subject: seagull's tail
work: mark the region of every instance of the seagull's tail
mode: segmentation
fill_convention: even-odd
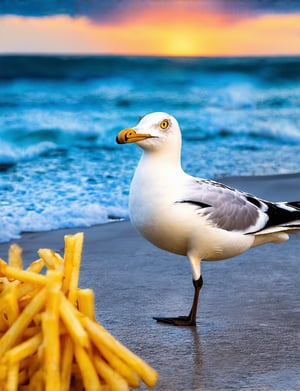
[[[286,216],[288,220],[279,225],[288,228],[289,231],[293,231],[289,233],[295,233],[300,232],[300,201],[295,201],[293,202],[285,202],[277,203],[276,205],[280,208],[287,211],[288,212]]]
[[[265,202],[268,208],[266,212],[265,212],[268,216],[268,221],[263,229],[255,233],[255,235],[267,235],[281,232],[282,233],[292,234],[293,233],[300,233],[300,201],[293,202],[278,202],[274,203],[270,202]]]
[[[264,228],[258,232],[254,234],[255,238],[253,246],[257,246],[263,244],[272,242],[275,243],[280,243],[285,241],[289,239],[289,234],[293,234],[300,233],[300,202],[299,201],[295,202],[281,202],[275,203],[267,202],[268,209],[266,212],[269,218],[267,223]]]
[[[282,204],[287,204],[285,205],[293,207],[300,212],[300,201],[296,201],[294,202],[285,202]]]

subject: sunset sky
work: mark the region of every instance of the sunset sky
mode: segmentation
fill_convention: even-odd
[[[300,55],[300,1],[296,0],[271,1],[265,0],[115,0],[106,1],[100,0],[26,0],[2,0],[0,6],[0,53],[114,54],[145,55],[171,55],[214,56],[247,55]]]

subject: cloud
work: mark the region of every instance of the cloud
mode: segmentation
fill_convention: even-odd
[[[174,7],[190,7],[199,11],[218,11],[227,14],[233,13],[242,17],[246,14],[289,13],[300,12],[300,0],[196,0],[99,0],[28,0],[1,0],[0,9],[0,15],[15,15],[33,17],[37,17],[63,15],[67,15],[73,17],[86,17],[95,22],[105,23],[122,19],[132,12],[133,16],[137,11],[159,9],[162,7],[170,7],[171,11]]]
[[[299,0],[284,0],[286,1],[278,0],[216,0],[211,0],[214,6],[221,11],[226,12],[230,12],[240,13],[238,12],[253,14],[280,13],[284,14],[289,13],[298,13],[300,10],[300,4]]]
[[[79,17],[84,16],[92,19],[96,18],[103,20],[112,18],[123,10],[128,9],[136,1],[114,0],[103,1],[99,0],[33,0],[2,0],[0,6],[0,14],[5,15],[13,15],[33,17],[53,16],[62,15],[67,15],[73,17]]]

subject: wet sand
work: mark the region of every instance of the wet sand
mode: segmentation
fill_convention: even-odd
[[[21,239],[14,241],[23,247],[25,263],[37,259],[37,248],[49,247],[57,251],[63,251],[63,238],[65,234],[85,231],[85,238],[80,285],[95,289],[97,318],[115,337],[150,363],[159,373],[159,380],[155,390],[174,391],[257,390],[300,390],[300,235],[291,236],[290,241],[279,245],[271,244],[255,248],[236,258],[220,262],[205,262],[202,267],[204,283],[200,296],[198,323],[196,328],[183,328],[158,324],[151,316],[174,316],[187,314],[193,295],[192,279],[187,260],[183,257],[167,253],[154,247],[138,235],[128,222],[118,222],[82,229],[78,228],[36,233],[24,233]],[[282,176],[222,178],[222,182],[270,200],[300,200],[300,173]],[[0,257],[6,259],[9,243],[0,244]]]

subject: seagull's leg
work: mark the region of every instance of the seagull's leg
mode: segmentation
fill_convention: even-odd
[[[193,303],[190,312],[188,316],[170,317],[155,317],[153,318],[159,322],[169,324],[177,326],[196,326],[196,320],[199,294],[203,283],[202,275],[200,275],[199,280],[194,280],[193,278],[194,294]]]

